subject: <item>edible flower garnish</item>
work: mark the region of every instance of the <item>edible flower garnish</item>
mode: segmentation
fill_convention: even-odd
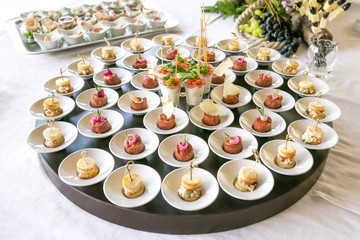
[[[260,118],[261,121],[267,121],[268,120],[268,116],[264,114],[264,105],[262,105],[261,108],[258,108],[257,106],[258,111],[260,112],[261,116],[257,116],[256,118]]]
[[[226,135],[225,139],[228,140],[229,140],[230,144],[238,144],[239,142],[239,138],[236,136],[231,136],[224,132],[225,136]]]
[[[108,71],[104,72],[104,76],[109,76],[113,74],[111,70],[106,66],[105,66]]]
[[[179,144],[178,143],[180,151],[186,151],[186,148],[187,150],[189,144],[188,144],[186,136],[186,132],[183,139],[180,135],[181,141]]]
[[[247,54],[245,54],[242,58],[238,58],[237,61],[240,63],[244,63],[245,61],[246,56],[247,58]]]
[[[104,90],[99,87],[101,86],[94,84],[94,86],[97,91],[97,96],[100,97],[104,97],[105,95]]]
[[[94,115],[92,118],[92,120],[94,123],[99,122],[101,121],[103,116],[101,114],[98,108],[97,110],[97,115]]]
[[[144,62],[147,60],[144,58],[142,58],[140,52],[138,54],[138,58],[136,60],[140,63]]]
[[[256,107],[260,113],[262,117],[263,115],[264,117],[264,105],[262,105],[261,108]]]
[[[127,134],[127,130],[125,133],[125,134],[128,145],[133,145],[136,141],[136,135],[134,134]]]

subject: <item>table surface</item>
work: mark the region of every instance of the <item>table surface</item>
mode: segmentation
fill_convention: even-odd
[[[4,127],[0,138],[3,145],[2,152],[2,167],[0,173],[0,222],[2,226],[0,230],[0,239],[140,239],[237,239],[241,238],[252,239],[314,239],[356,239],[360,233],[360,187],[360,177],[359,144],[360,124],[357,119],[360,115],[360,108],[358,108],[360,83],[358,79],[360,71],[357,63],[360,50],[360,35],[351,29],[360,8],[360,1],[355,1],[349,11],[339,19],[329,24],[329,30],[333,33],[335,41],[340,43],[338,61],[327,82],[331,90],[324,98],[333,101],[342,109],[342,116],[332,124],[339,135],[339,143],[331,149],[324,171],[315,186],[298,202],[284,211],[264,221],[242,228],[214,234],[181,236],[149,233],[126,228],[107,222],[88,213],[76,206],[60,193],[47,177],[37,154],[26,145],[26,138],[33,129],[35,121],[27,113],[31,104],[47,95],[42,88],[43,83],[54,76],[58,75],[59,68],[76,59],[76,54],[81,51],[87,56],[97,45],[45,55],[24,55],[17,52],[5,30],[3,22],[12,17],[16,17],[20,12],[36,9],[54,9],[64,6],[76,6],[85,1],[62,0],[57,2],[41,0],[37,1],[33,0],[24,1],[23,0],[10,1],[0,1],[0,24],[1,60],[0,110]],[[198,28],[201,1],[175,1],[153,0],[181,20],[176,33],[186,37]],[[229,18],[225,20],[219,19],[208,27],[208,36],[216,40],[230,36],[233,19]],[[306,48],[303,44],[298,51],[300,60],[304,60]],[[113,41],[113,45],[120,45],[121,41]],[[209,5],[215,1],[205,1]]]

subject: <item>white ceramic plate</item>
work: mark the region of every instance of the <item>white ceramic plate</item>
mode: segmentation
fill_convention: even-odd
[[[143,128],[131,128],[122,131],[117,134],[110,140],[109,147],[110,151],[116,156],[121,159],[128,160],[137,160],[145,158],[155,152],[159,144],[159,139],[157,135],[151,131],[147,129]],[[123,143],[126,138],[126,133],[129,134],[137,134],[140,136],[145,147],[144,151],[138,154],[129,154],[125,151]]]
[[[243,167],[254,167],[254,161],[245,159],[239,159],[226,162],[220,167],[217,174],[217,178],[221,188],[228,194],[233,197],[238,199],[245,200],[255,200],[260,199],[268,195],[272,191],[274,184],[274,180],[273,176],[269,170],[264,166],[260,164],[256,164],[254,170],[258,173],[257,185],[254,191],[250,192],[243,192],[239,190],[234,186],[234,182],[238,176],[239,170]]]
[[[150,50],[153,46],[153,42],[151,40],[144,38],[137,38],[141,41],[141,45],[143,48],[143,50],[139,51],[133,51],[132,52],[130,43],[133,38],[127,40],[123,42],[122,41],[121,47],[127,51],[130,52],[134,53],[143,52]]]
[[[80,134],[90,138],[105,138],[114,134],[118,131],[120,130],[124,123],[124,119],[121,113],[117,112],[113,110],[103,110],[102,109],[101,114],[103,117],[107,117],[107,119],[111,127],[111,128],[108,132],[100,134],[96,133],[92,131],[90,123],[89,123],[92,117],[98,115],[96,114],[98,113],[94,112],[89,113],[84,116],[78,121],[77,128]]]
[[[104,73],[108,71],[107,69],[102,70],[95,75],[94,78],[94,82],[98,85],[102,87],[105,87],[114,89],[118,89],[122,86],[126,84],[131,80],[132,76],[131,72],[130,72],[127,70],[120,68],[109,68],[113,73],[117,74],[121,81],[120,84],[113,85],[109,85],[105,83],[104,78]]]
[[[246,57],[245,59],[247,62],[246,70],[244,71],[240,71],[234,70],[232,67],[231,70],[238,76],[242,76],[249,72],[257,69],[258,67],[258,63],[253,59],[249,57]],[[229,57],[232,61],[239,58],[243,58],[245,56],[233,56]],[[228,59],[223,60],[225,61]]]
[[[189,166],[190,161],[193,161],[194,164],[200,164],[206,160],[207,160],[209,153],[209,149],[207,143],[201,138],[195,135],[190,134],[186,134],[186,139],[187,137],[189,143],[193,146],[194,156],[192,160],[184,162],[178,161],[174,156],[175,149],[177,144],[181,141],[181,137],[183,138],[185,134],[181,133],[182,134],[177,134],[166,138],[161,142],[158,149],[158,153],[161,160],[167,164],[174,167],[182,167],[184,168]]]
[[[95,111],[98,109],[106,109],[110,108],[115,105],[119,97],[118,93],[114,90],[109,88],[103,88],[105,94],[106,94],[108,103],[104,106],[100,108],[94,108],[90,106],[91,97],[93,93],[97,92],[96,88],[92,88],[85,91],[78,95],[76,99],[76,103],[78,107],[84,110]]]
[[[172,36],[173,38],[172,42],[174,43],[174,46],[177,46],[183,43],[183,39],[180,35],[174,34],[161,34],[156,36],[152,39],[155,44],[160,46],[164,45],[162,43],[162,37],[165,36]]]
[[[204,114],[204,112],[200,109],[199,105],[196,106],[190,110],[189,114],[190,120],[192,123],[200,128],[207,130],[215,130],[223,128],[228,126],[232,123],[234,119],[234,115],[233,112],[223,105],[219,104],[215,104],[217,108],[221,111],[220,116],[220,122],[218,125],[212,126],[205,125],[202,121]]]
[[[283,140],[271,140],[273,141],[266,142],[261,148],[259,153],[262,161],[267,167],[276,172],[285,175],[294,176],[303,174],[309,171],[313,165],[313,158],[310,152],[300,144],[290,141],[289,140],[288,144],[294,147],[296,151],[295,160],[296,164],[293,168],[287,169],[279,167],[275,162],[275,158],[278,153],[278,147],[286,142]]]
[[[73,91],[70,92],[65,94],[61,94],[56,91],[57,88],[58,90],[58,86],[56,84],[56,80],[60,79],[61,77],[62,76],[57,76],[47,81],[43,86],[45,91],[50,92],[48,93],[54,92],[55,95],[59,95],[66,96],[72,95],[82,89],[84,85],[84,81],[82,78],[73,76],[64,76],[64,78],[66,78],[70,79],[70,84],[73,88]]]
[[[76,76],[80,77],[85,80],[88,80],[92,78],[96,72],[100,71],[102,68],[103,67],[99,64],[97,64],[93,61],[87,59],[87,61],[89,61],[94,72],[93,74],[85,75],[80,75],[78,74],[78,70],[77,66],[78,62],[83,61],[81,60],[77,60],[73,62],[67,66],[67,71],[72,74]]]
[[[324,95],[329,91],[329,87],[326,82],[320,79],[311,77],[306,77],[307,80],[311,80],[313,83],[314,87],[316,91],[314,94],[305,94],[300,92],[298,88],[298,85],[300,81],[304,80],[304,78],[300,76],[296,77],[294,77],[288,80],[287,84],[290,89],[297,94],[302,97],[309,97],[316,96],[321,92],[322,95]]]
[[[247,43],[243,41],[237,40],[239,43],[239,50],[237,51],[233,51],[227,50],[226,45],[231,41],[235,39],[225,39],[223,40],[222,40],[217,43],[217,47],[222,49],[221,50],[223,51],[230,54],[236,54],[241,52],[245,52],[249,47]]]
[[[233,159],[246,158],[252,156],[253,154],[252,150],[258,148],[258,143],[256,139],[253,135],[246,131],[242,129],[234,127],[226,127],[228,128],[223,128],[215,131],[210,135],[208,139],[208,143],[210,148],[214,153],[220,157],[227,159]],[[230,154],[223,150],[223,143],[226,136],[224,133],[226,133],[232,136],[240,136],[242,140],[242,144],[243,148],[241,152],[237,154]]]
[[[122,184],[122,180],[124,176],[127,171],[125,166],[120,167],[111,173],[107,178],[104,183],[103,190],[106,197],[109,201],[116,205],[121,207],[130,208],[139,207],[146,204],[151,201],[157,196],[160,191],[161,184],[161,180],[160,176],[157,171],[150,167],[145,165],[139,164],[135,164],[131,166],[131,173],[135,173],[139,175],[143,182],[145,189],[144,193],[140,196],[136,198],[129,198],[124,195],[123,190]]]
[[[196,48],[196,40],[197,36],[189,36],[189,37],[185,39],[185,45],[186,45],[191,48]],[[207,47],[210,47],[216,44],[215,42],[209,40],[209,38],[207,38]]]
[[[40,120],[44,120],[48,121],[52,119],[58,120],[70,114],[75,107],[75,103],[74,100],[69,97],[65,96],[56,96],[55,98],[59,100],[60,104],[60,109],[61,107],[63,111],[60,115],[53,117],[49,117],[45,116],[44,111],[43,103],[45,99],[50,98],[52,97],[50,95],[49,97],[43,98],[39,100],[32,104],[29,110],[30,115],[34,118]]]
[[[218,195],[219,191],[219,187],[215,177],[212,174],[205,170],[200,168],[195,168],[192,170],[195,175],[199,176],[201,180],[202,190],[202,194],[200,198],[195,201],[189,202],[184,200],[179,197],[177,191],[181,184],[181,177],[189,172],[187,169],[189,168],[179,168],[169,173],[164,179],[161,186],[161,191],[164,198],[169,204],[175,208],[185,211],[195,211],[203,209],[207,207],[213,203],[216,199]]]
[[[124,94],[120,97],[118,102],[118,106],[122,111],[133,114],[138,115],[143,115],[159,106],[160,102],[160,100],[159,96],[155,93],[148,91],[137,90],[129,92],[135,97],[146,97],[147,99],[147,108],[144,110],[136,111],[138,110],[133,110],[130,105],[131,105],[131,100],[129,96],[129,93]]]
[[[209,65],[210,64],[216,65],[221,62],[225,59],[226,55],[223,51],[219,50],[215,52],[215,61],[208,61]],[[196,49],[195,51],[193,51],[191,55],[196,62],[197,60],[197,58],[198,54]],[[205,61],[201,60],[199,61],[202,63]]]
[[[276,73],[280,74],[283,78],[287,79],[291,78],[295,76],[301,76],[303,72],[307,69],[306,64],[303,63],[303,62],[296,60],[299,64],[298,69],[297,67],[297,72],[295,75],[291,75],[283,73],[282,70],[283,69],[286,67],[286,63],[287,59],[279,59],[281,60],[274,61],[272,64],[272,68]]]
[[[161,59],[165,62],[169,62],[173,61],[166,58],[167,52],[170,48],[171,50],[171,46],[165,46],[163,47],[158,48],[160,49],[156,52],[156,56],[161,60]],[[183,58],[191,56],[190,55],[190,51],[185,48],[180,48],[179,52],[179,56]],[[161,52],[161,48],[162,48],[162,55]],[[175,46],[174,49],[177,49]]]
[[[67,184],[72,186],[81,187],[93,185],[100,182],[106,178],[112,171],[114,167],[115,163],[113,156],[105,150],[94,148],[89,148],[85,149],[82,149],[71,154],[66,157],[61,163],[58,169],[58,174],[61,180]],[[99,173],[94,177],[90,179],[82,179],[78,178],[77,173],[77,166],[76,168],[77,161],[82,157],[81,153],[84,151],[88,152],[86,156],[94,159],[99,169]]]
[[[228,71],[227,69],[225,73],[225,77],[224,81],[229,80],[230,82],[234,82],[236,80],[236,76],[232,70],[228,69]],[[211,84],[212,87],[223,86],[224,84],[225,83],[220,84],[216,84],[212,83]]]
[[[278,74],[271,71],[265,70],[255,70],[246,74],[244,78],[247,84],[257,89],[278,88],[283,84],[283,78]],[[258,76],[262,73],[267,74],[271,76],[272,78],[272,85],[268,87],[262,87],[255,84],[256,80],[257,82]]]
[[[65,122],[57,122],[57,121],[51,126],[59,128],[64,139],[64,141],[60,146],[53,148],[49,148],[44,145],[45,140],[43,136],[43,132],[47,127],[48,129],[48,123],[41,125],[33,130],[28,136],[27,141],[28,145],[35,151],[41,153],[48,153],[57,152],[62,150],[71,145],[76,139],[78,135],[77,131],[75,126],[69,123]]]
[[[322,150],[331,148],[337,144],[338,140],[338,135],[334,129],[327,125],[323,123],[318,125],[324,132],[324,135],[321,143],[317,145],[313,145],[304,143],[301,139],[301,135],[305,132],[308,126],[312,125],[316,125],[316,122],[313,120],[308,120],[302,119],[304,120],[299,120],[295,121],[290,124],[289,125],[287,131],[292,140],[296,142],[309,149],[318,150]]]
[[[256,116],[260,115],[259,111],[256,109],[252,109],[245,112],[240,116],[239,121],[241,127],[245,130],[256,136],[261,137],[270,137],[275,136],[280,134],[284,131],[286,127],[286,123],[284,119],[278,114],[273,112],[266,109],[264,109],[266,115],[267,115],[272,119],[271,130],[268,132],[262,133],[254,130],[252,127],[254,121]]]
[[[119,47],[114,46],[110,46],[114,49],[114,54],[116,58],[113,60],[104,60],[102,57],[102,48],[104,47],[97,48],[91,52],[91,56],[92,58],[101,62],[105,64],[106,65],[111,65],[116,64],[114,63],[120,59],[125,56],[125,50]]]
[[[145,127],[150,130],[158,134],[164,134],[166,135],[173,134],[182,130],[187,126],[189,122],[189,118],[186,112],[181,109],[177,108],[175,109],[174,113],[173,113],[175,117],[176,125],[175,127],[169,130],[163,130],[159,128],[158,128],[157,124],[158,116],[163,112],[163,108],[159,107],[154,109],[150,111],[144,116],[143,121]]]
[[[210,95],[212,100],[216,103],[219,104],[221,104],[231,109],[243,106],[247,104],[251,101],[251,94],[247,89],[237,85],[234,85],[240,90],[239,95],[239,102],[235,104],[229,104],[225,103],[222,101],[223,93],[224,86],[219,86],[215,88],[212,90]]]
[[[322,98],[318,99],[317,97],[307,97],[299,99],[296,103],[295,106],[296,111],[303,117],[311,120],[312,118],[310,117],[306,111],[308,108],[310,102],[318,102],[322,103],[325,107],[325,111],[326,117],[322,119],[319,120],[322,122],[330,122],[334,121],[340,117],[341,115],[341,111],[339,107],[337,105],[330,101]]]
[[[123,59],[122,64],[126,69],[134,71],[142,71],[149,70],[158,60],[153,56],[145,54],[140,55],[147,60],[147,68],[141,69],[137,69],[133,67],[133,63],[134,59],[138,57],[137,53],[136,55],[131,55]]]
[[[142,75],[148,73],[148,71],[143,71],[133,76],[133,79],[132,77],[131,82],[132,86],[136,88],[137,89],[142,90],[153,91],[155,92],[159,90],[160,89],[160,85],[159,84],[156,88],[150,89],[143,87],[142,82],[143,84],[143,79],[144,75]]]
[[[270,111],[279,112],[283,112],[291,110],[294,107],[295,103],[295,99],[288,93],[282,90],[279,90],[278,95],[283,96],[282,104],[280,108],[276,109],[272,109],[265,106],[264,103],[267,93],[274,93],[279,89],[263,89],[254,93],[253,98],[253,102],[259,107],[263,106],[264,104],[264,108]]]
[[[256,60],[256,57],[258,53],[260,48],[253,48],[249,50],[247,54],[248,54],[248,56],[252,58],[261,66],[265,66],[272,63],[273,62],[279,59],[280,59],[281,55],[277,50],[269,48],[271,52],[270,53],[270,61],[262,61]]]

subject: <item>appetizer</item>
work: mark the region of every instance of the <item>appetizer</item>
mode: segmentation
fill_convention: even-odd
[[[118,77],[116,73],[114,73],[106,66],[107,71],[103,73],[104,75],[104,82],[108,85],[116,85],[121,83],[121,81],[119,77]]]
[[[270,87],[272,84],[272,76],[271,78],[270,74],[262,73],[260,74],[259,74],[258,78],[255,83],[257,86],[264,87]]]
[[[89,61],[85,60],[85,59],[84,55],[80,54],[78,54],[82,59],[82,61],[80,61],[77,63],[78,73],[80,75],[89,75],[94,73],[93,68],[92,70],[91,65]]]
[[[314,94],[316,91],[314,87],[314,85],[312,81],[310,80],[303,80],[298,83],[298,89],[301,93],[306,94]]]
[[[164,37],[163,35],[161,41],[162,45],[169,46],[173,44],[172,39],[173,41],[173,37],[168,35],[165,35]]]
[[[56,98],[53,96],[50,98],[46,98],[43,103],[44,111],[45,116],[50,117],[52,117],[60,115],[63,111],[60,107],[60,101]]]
[[[143,77],[142,86],[145,88],[150,89],[157,88],[159,86],[158,79],[155,74],[155,70],[157,66],[157,62],[154,63],[154,64],[149,71],[148,70],[149,75],[144,75]]]
[[[271,50],[269,48],[263,47],[261,48],[260,48],[256,57],[256,60],[263,61],[270,61],[270,56]]]
[[[142,97],[137,97],[133,96],[130,92],[128,94],[131,100],[130,106],[132,110],[141,111],[147,109],[147,99],[146,97],[140,98]]]
[[[261,109],[257,108],[261,115],[256,116],[253,124],[252,127],[255,131],[262,132],[260,133],[268,132],[271,130],[271,126],[272,120],[268,115],[264,114],[264,106],[262,106]]]
[[[318,102],[310,102],[308,106],[308,109],[306,109],[306,113],[312,118],[315,119],[317,118],[322,119],[326,117],[325,108],[325,107],[321,102],[317,101]]]
[[[202,111],[204,112],[204,116],[202,120],[202,121],[205,125],[212,126],[218,125],[220,122],[220,118],[219,113],[220,115],[220,110],[219,110],[211,99],[206,99],[208,100],[203,101],[199,106]]]
[[[239,136],[231,136],[228,134],[224,132],[224,134],[227,136],[224,138],[223,149],[224,151],[231,154],[237,154],[241,152],[242,150],[242,138]]]
[[[33,32],[36,32],[40,30],[40,25],[36,18],[36,17],[33,13],[29,13],[25,20],[24,21],[21,28],[23,33],[25,37],[32,39],[33,39]]]
[[[226,70],[233,66],[231,59],[227,59],[227,60],[219,65],[213,72],[211,80],[211,83],[216,84],[220,84],[224,83],[226,75],[225,74]]]
[[[133,66],[136,69],[147,68],[147,60],[145,58],[141,57],[141,55],[142,54],[138,53],[138,57],[134,59]]]
[[[209,62],[214,62],[215,60],[215,52],[211,51],[207,51],[202,57],[202,61],[205,61],[205,55],[206,57],[206,61]]]
[[[316,145],[321,143],[323,138],[324,134],[323,130],[321,128],[317,127],[318,123],[316,125],[312,125],[308,126],[306,132],[301,135],[301,140],[305,142],[307,144]]]
[[[157,125],[157,127],[163,130],[168,130],[174,128],[176,125],[175,117],[173,113],[175,109],[173,103],[169,97],[168,98],[166,101],[164,97],[162,97],[161,100],[162,100],[163,108],[163,113],[160,114],[158,118]]]
[[[192,162],[190,164],[190,173],[183,175],[181,179],[181,184],[178,190],[178,194],[180,198],[186,201],[194,201],[200,198],[202,193],[202,190],[201,181],[200,177],[192,173],[192,169],[194,166]]]
[[[145,147],[142,141],[140,136],[136,134],[129,134],[129,136],[126,132],[126,140],[124,140],[124,148],[127,154],[138,154],[144,151]]]
[[[70,83],[70,79],[62,76],[62,77],[56,80],[56,86],[58,86],[59,87],[55,90],[60,94],[65,94],[69,93],[73,91],[73,88]]]
[[[226,49],[229,51],[239,51],[240,47],[240,45],[238,41],[234,39],[234,40],[229,41],[229,42]]]
[[[186,95],[186,101],[189,106],[195,106],[201,103],[204,91],[205,79],[199,77],[199,75],[198,75],[194,78],[190,78],[186,79],[185,85]]]
[[[44,130],[43,133],[44,141],[44,145],[49,148],[54,148],[59,146],[64,142],[64,138],[61,133],[61,129],[52,126],[54,122],[54,120],[51,120],[48,125],[49,127]]]
[[[95,160],[89,157],[86,157],[88,152],[84,151],[81,153],[82,157],[77,162],[76,167],[77,165],[77,174],[78,178],[83,179],[89,179],[94,177],[99,173],[99,169],[97,165],[96,164]]]
[[[174,45],[171,45],[171,49],[168,50],[166,54],[166,59],[170,60],[174,60],[178,53],[178,50],[176,49],[174,49]]]
[[[145,49],[142,47],[142,43],[141,40],[137,38],[137,36],[131,40],[130,43],[130,47],[131,51],[135,52],[139,51],[143,51]]]
[[[288,59],[286,62],[286,65],[282,70],[283,73],[289,75],[295,75],[297,73],[297,69],[299,65],[300,64],[296,61],[292,59]]]
[[[246,71],[247,65],[247,61],[245,61],[245,59],[246,55],[241,58],[238,58],[233,61],[233,64],[232,69],[236,71]]]
[[[107,119],[107,118],[102,116],[99,110],[97,110],[97,114],[92,117],[89,123],[90,123],[91,128],[94,133],[101,134],[105,133],[109,131],[110,131],[111,127]]]
[[[90,105],[91,107],[96,108],[100,108],[106,105],[107,105],[107,97],[105,93],[104,94],[104,90],[99,87],[100,86],[95,85],[95,88],[97,92],[93,93],[91,98]]]
[[[235,104],[239,102],[239,97],[240,89],[230,82],[231,81],[227,79],[224,84],[222,101],[227,104]]]
[[[144,193],[145,189],[143,182],[141,178],[138,174],[134,173],[130,173],[130,170],[129,161],[126,166],[127,168],[127,174],[123,177],[122,182],[123,192],[126,197],[131,198],[136,198],[140,196]],[[130,162],[134,163],[131,161],[130,161]]]
[[[207,40],[204,36],[200,36],[200,35],[196,37],[195,47],[196,46],[200,46],[200,42],[201,42],[201,46],[203,46],[207,45]]]
[[[102,48],[101,50],[102,52],[102,59],[106,61],[115,60],[116,58],[116,56],[114,54],[114,50],[110,45],[109,41],[105,38],[104,37],[105,43],[106,41],[107,46]]]
[[[194,153],[192,145],[189,143],[185,133],[184,138],[180,137],[181,139],[181,141],[176,145],[174,155],[176,160],[183,162],[193,159],[194,155]]]
[[[276,157],[275,158],[275,162],[278,166],[282,168],[289,169],[294,167],[296,163],[294,159],[296,152],[295,147],[288,145],[288,135],[285,144],[281,144],[278,148],[278,153]]]
[[[269,108],[274,109],[279,109],[282,105],[283,96],[282,96],[278,94],[279,90],[278,90],[274,93],[268,93],[266,94],[266,98],[264,102],[264,105]]]
[[[242,167],[239,171],[239,173],[236,179],[234,184],[237,189],[243,192],[250,192],[254,191],[257,185],[258,174],[257,173],[253,168],[247,167]]]

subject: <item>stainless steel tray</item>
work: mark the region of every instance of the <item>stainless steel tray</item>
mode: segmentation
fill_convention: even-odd
[[[91,40],[84,36],[84,42],[80,44],[68,45],[62,38],[60,42],[59,48],[48,50],[41,49],[39,45],[36,42],[32,43],[28,43],[20,30],[22,20],[19,16],[6,21],[5,26],[8,33],[16,49],[20,52],[26,54],[41,54],[45,53],[61,51],[94,44],[104,42],[104,40],[89,41]],[[147,1],[143,1],[146,2],[146,7],[154,8],[162,12],[167,18],[165,25],[168,30],[171,30],[177,27],[179,23],[178,19],[162,9],[156,5]],[[121,36],[113,37],[110,35],[109,30],[106,34],[107,40],[116,40],[123,39],[135,36],[128,27],[126,30],[125,34]],[[143,35],[163,32],[166,30],[163,28],[157,29],[153,29],[148,25],[144,31],[139,33],[139,35]]]

